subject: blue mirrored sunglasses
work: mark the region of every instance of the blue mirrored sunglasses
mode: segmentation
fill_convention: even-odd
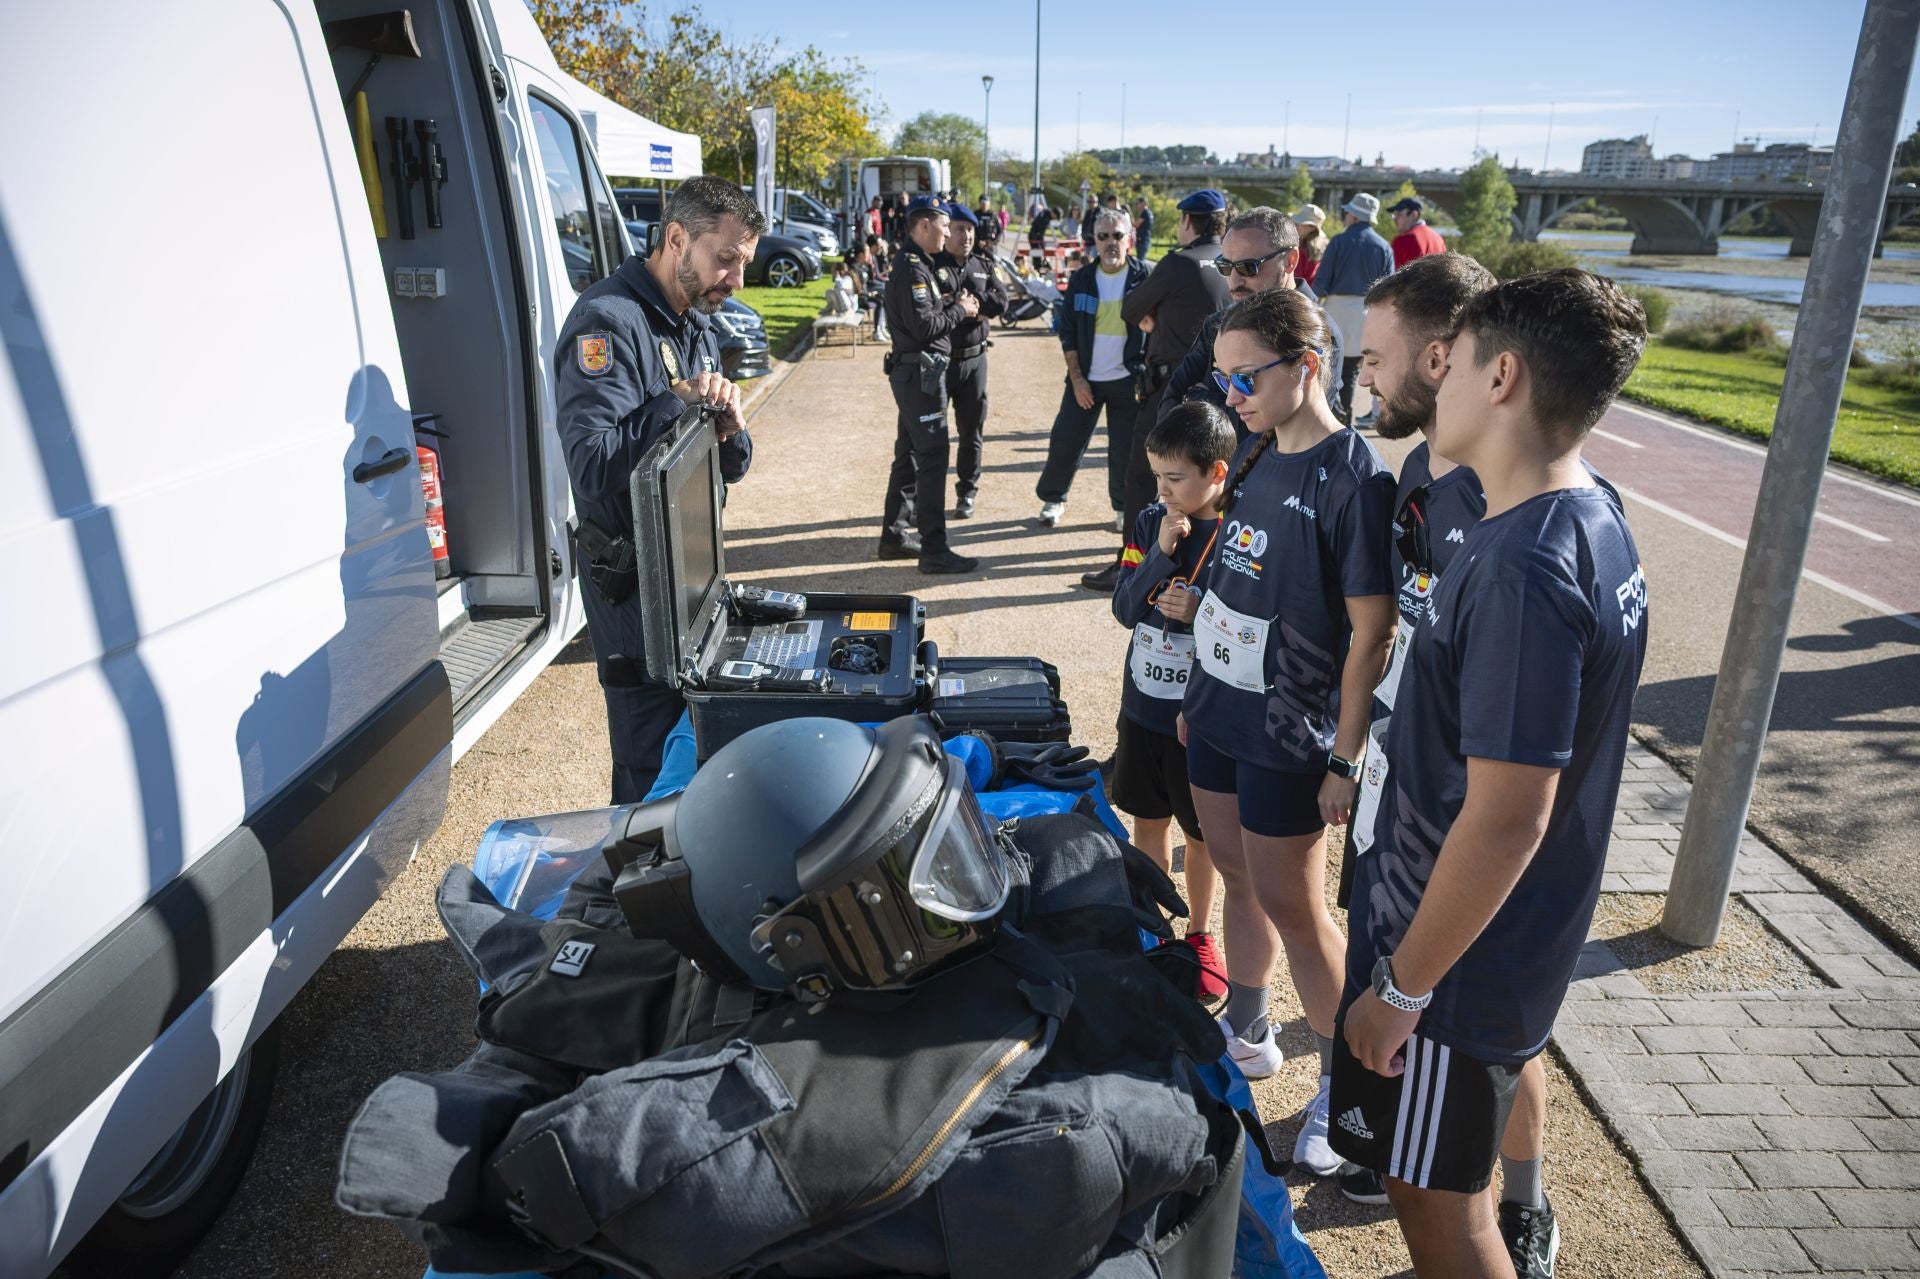
[[[1211,374],[1215,384],[1223,395],[1236,390],[1243,396],[1252,396],[1255,391],[1255,377],[1260,373],[1278,366],[1296,363],[1307,353],[1303,351],[1290,356],[1282,357],[1244,373],[1226,374],[1214,369]]]

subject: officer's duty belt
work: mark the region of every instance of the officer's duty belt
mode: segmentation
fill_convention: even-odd
[[[956,349],[951,356],[951,361],[956,362],[971,359],[984,354],[990,343],[983,342],[977,345]]]

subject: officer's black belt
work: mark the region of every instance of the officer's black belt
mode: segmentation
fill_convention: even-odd
[[[957,349],[951,354],[951,360],[955,363],[984,355],[990,343],[983,342],[975,345]]]

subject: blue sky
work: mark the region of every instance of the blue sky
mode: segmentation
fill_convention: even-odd
[[[1705,0],[1625,0],[1573,7],[1549,2],[1331,5],[1224,4],[1207,7],[1115,0],[1073,4],[1044,0],[1039,147],[1044,158],[1073,148],[1076,136],[1089,148],[1121,145],[1123,83],[1128,144],[1200,143],[1224,154],[1286,146],[1299,155],[1341,152],[1348,92],[1353,100],[1346,152],[1427,168],[1468,164],[1477,128],[1482,146],[1529,167],[1578,168],[1581,146],[1594,139],[1653,131],[1656,152],[1704,155],[1729,148],[1738,132],[1764,141],[1833,140],[1858,34],[1863,1],[1709,3]],[[784,0],[708,0],[707,19],[738,37],[767,36],[862,60],[888,110],[888,129],[926,109],[981,115],[981,74],[995,75],[991,120],[993,146],[1030,155],[1034,113],[1034,3],[978,0],[947,6],[823,5]],[[1920,109],[1909,85],[1908,128]],[[902,17],[926,15],[916,32]]]

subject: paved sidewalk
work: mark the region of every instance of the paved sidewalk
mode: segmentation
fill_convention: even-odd
[[[1713,1276],[1920,1275],[1920,970],[1893,953],[1777,854],[1748,836],[1732,889],[1832,987],[1656,996],[1603,940],[1589,941],[1554,1037],[1569,1066]],[[1631,742],[1602,892],[1665,892],[1690,787],[1667,763]]]

